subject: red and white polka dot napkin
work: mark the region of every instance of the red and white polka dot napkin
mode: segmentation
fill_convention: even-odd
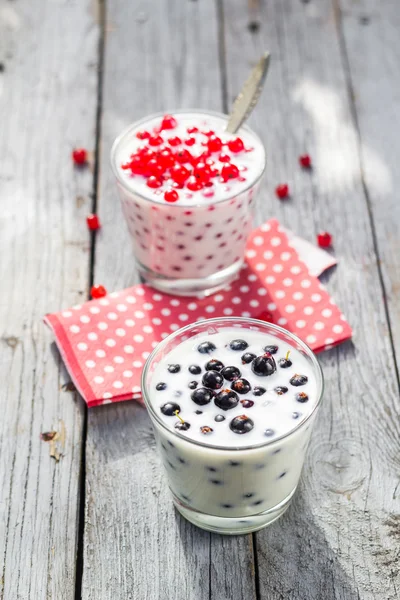
[[[281,227],[276,219],[272,219],[252,232],[247,245],[246,262],[236,281],[219,293],[204,299],[176,297],[158,292],[146,285],[138,285],[45,317],[45,323],[53,329],[57,344],[74,384],[89,406],[93,406],[140,397],[140,377],[144,362],[158,342],[177,329],[194,321],[220,316],[244,316],[270,321],[295,333],[317,352],[331,347],[351,337],[351,328],[338,308],[313,272],[324,270],[336,262],[326,253],[313,247],[311,255],[304,244]],[[303,260],[307,255],[307,267]]]

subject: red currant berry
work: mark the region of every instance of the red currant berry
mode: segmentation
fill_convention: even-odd
[[[243,151],[244,149],[244,144],[241,138],[240,139],[239,137],[229,141],[227,145],[228,145],[229,150],[234,153],[238,153]]]
[[[151,134],[147,131],[139,131],[138,133],[137,131],[136,137],[141,140],[148,139],[149,139]]]
[[[172,203],[177,201],[179,198],[179,196],[177,192],[173,189],[165,191],[164,196],[165,201],[168,202]]]
[[[207,130],[202,132],[205,136],[210,137],[211,137],[215,136],[215,132],[212,130]]]
[[[162,182],[155,176],[150,176],[147,181],[146,184],[149,188],[155,189],[160,187],[162,184]]]
[[[91,289],[90,294],[92,298],[93,299],[97,299],[103,297],[107,295],[107,291],[105,287],[101,285],[93,285]]]
[[[300,166],[307,169],[311,168],[312,163],[311,162],[311,157],[307,154],[299,156],[299,160]]]
[[[222,162],[229,162],[231,161],[231,157],[230,156],[225,154],[221,154],[219,157],[219,161]]]
[[[211,170],[205,163],[199,162],[195,168],[194,167],[193,173],[194,177],[200,182],[204,184],[206,184],[209,180],[211,176]]]
[[[171,151],[169,148],[162,151],[161,154],[158,159],[159,163],[166,169],[172,167],[175,163],[175,159],[171,153]]]
[[[74,149],[72,153],[72,158],[75,165],[83,165],[87,163],[87,150],[82,148],[77,148],[79,149]]]
[[[220,171],[219,170],[214,168],[215,169],[211,169],[210,174],[211,177],[217,177],[220,173]]]
[[[209,138],[207,145],[210,152],[216,152],[220,151],[222,147],[222,143],[221,139],[215,136]]]
[[[331,246],[332,242],[332,235],[327,232],[322,232],[317,235],[317,241],[319,246],[323,248],[326,248]]]
[[[147,166],[145,170],[149,175],[153,175],[159,178],[163,175],[166,169],[166,168],[162,162],[154,158],[152,158],[152,159],[148,161]]]
[[[193,191],[197,191],[202,189],[203,187],[203,185],[196,177],[192,176],[187,180],[186,186],[189,190]]]
[[[151,136],[148,141],[149,145],[152,146],[158,146],[162,144],[163,143],[163,139],[161,136],[157,135],[153,136]]]
[[[175,157],[178,162],[182,164],[185,163],[190,163],[193,159],[193,157],[189,151],[185,149],[182,149],[175,154]]]
[[[163,117],[161,125],[161,130],[166,130],[173,129],[177,127],[177,122],[175,118],[171,115],[168,115],[168,114]]]
[[[197,132],[199,131],[197,127],[193,126],[194,127],[188,127],[187,130],[188,134],[198,133]]]
[[[176,136],[168,139],[168,143],[172,146],[174,147],[179,145],[182,143],[181,139],[177,136]]]
[[[193,157],[192,161],[192,165],[195,166],[199,163],[206,163],[206,162],[209,158],[211,156],[209,152],[207,151],[204,152],[197,156]]]
[[[99,229],[100,227],[100,222],[98,216],[95,214],[89,214],[87,217],[87,223],[89,230],[94,231]]]
[[[224,165],[221,171],[221,175],[223,182],[225,182],[231,179],[237,178],[239,175],[239,169],[233,164],[229,163],[229,164]]]
[[[134,174],[143,174],[143,172],[145,164],[140,156],[133,156],[129,164],[128,165],[133,175]]]
[[[171,176],[173,180],[177,183],[182,184],[187,180],[190,175],[190,171],[185,167],[182,165],[177,165],[173,167],[172,167],[170,171]]]
[[[280,199],[284,199],[288,197],[289,195],[289,186],[286,184],[279,184],[275,189],[275,193],[278,198]]]
[[[189,146],[193,146],[194,145],[196,140],[195,139],[194,137],[190,137],[184,140],[185,145]]]

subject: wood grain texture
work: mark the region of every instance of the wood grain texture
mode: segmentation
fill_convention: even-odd
[[[354,341],[320,356],[326,378],[325,400],[312,442],[300,492],[285,517],[268,529],[256,535],[261,599],[372,599],[393,600],[397,598],[400,584],[398,563],[399,509],[399,406],[397,381],[362,175],[357,132],[350,101],[335,8],[330,2],[291,3],[278,0],[260,4],[260,31],[251,35],[240,0],[225,2],[228,91],[231,98],[251,66],[266,48],[272,52],[272,62],[265,93],[250,122],[261,133],[267,148],[268,165],[262,200],[262,216],[276,215],[284,224],[313,241],[318,230],[328,229],[333,235],[339,266],[327,279],[327,287],[354,326]],[[273,194],[275,184],[288,181],[292,194],[290,201],[280,203]],[[301,171],[297,157],[308,151],[315,165],[311,172]],[[393,269],[393,282],[399,281]]]
[[[237,593],[249,600],[255,600],[254,565],[251,537],[223,539],[195,528],[175,513],[162,469],[155,451],[150,422],[145,409],[132,402],[127,402],[117,406],[107,406],[89,411],[86,457],[86,500],[85,547],[82,595],[84,600],[144,599],[193,600],[230,600]],[[104,230],[96,248],[95,281],[111,289],[120,289],[137,281],[131,247],[109,163],[109,152],[115,136],[131,122],[154,111],[186,107],[199,107],[222,110],[222,86],[218,60],[218,35],[217,4],[212,0],[198,2],[178,0],[166,3],[162,0],[152,2],[138,1],[109,0],[107,11],[100,178],[98,202]]]
[[[82,401],[72,394],[61,390],[62,383],[69,379],[42,321],[43,314],[75,304],[86,297],[89,265],[89,240],[84,219],[91,206],[92,175],[90,170],[74,171],[69,157],[74,144],[93,146],[96,97],[96,74],[97,32],[89,12],[89,2],[18,1],[0,3],[0,99],[1,128],[0,133],[0,279],[2,283],[0,294],[0,412],[0,598],[7,600],[72,599],[74,595],[83,412]],[[60,419],[66,426],[65,454],[57,464],[49,455],[49,445],[39,439],[41,432],[60,428]]]
[[[400,238],[399,234],[400,218],[400,206],[398,200],[398,191],[400,184],[400,174],[397,160],[400,153],[400,140],[399,136],[400,122],[399,109],[400,63],[400,15],[398,3],[394,0],[385,0],[377,4],[369,0],[363,0],[355,3],[343,0],[338,5],[338,28],[341,36],[343,58],[345,63],[349,88],[357,119],[362,175],[373,218],[377,246],[390,316],[397,360],[400,356],[400,308],[398,300],[400,289]]]

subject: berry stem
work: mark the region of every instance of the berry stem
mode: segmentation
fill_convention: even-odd
[[[289,359],[290,353],[292,351],[288,350],[286,354],[286,357],[285,357],[287,361]]]
[[[179,419],[182,424],[186,423],[185,422],[181,416],[179,415],[179,411],[177,410],[175,411],[174,412],[175,416]]]

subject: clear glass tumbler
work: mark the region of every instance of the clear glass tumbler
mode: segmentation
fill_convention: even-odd
[[[154,114],[133,124],[115,140],[111,153],[111,162],[122,203],[122,208],[131,236],[138,269],[143,280],[153,287],[165,292],[177,295],[210,295],[232,281],[243,264],[246,241],[252,227],[254,201],[265,167],[265,151],[262,143],[253,131],[245,125],[238,133],[254,146],[254,168],[248,169],[245,182],[239,183],[237,178],[232,185],[220,186],[217,194],[207,189],[202,192],[192,194],[185,188],[178,203],[171,203],[160,201],[159,191],[145,186],[140,178],[130,177],[120,167],[129,155],[129,150],[138,132],[145,128],[154,130],[154,123],[162,118],[162,114]],[[226,115],[205,111],[194,110],[190,111],[174,111],[176,118],[195,118],[217,124],[223,133],[227,120]],[[217,161],[220,153],[211,156]],[[192,149],[181,144],[184,150]],[[226,163],[219,163],[220,169]]]
[[[253,319],[239,318],[216,318],[189,325],[175,332],[159,344],[148,359],[144,368],[142,378],[142,393],[151,418],[159,451],[165,468],[174,503],[179,512],[188,520],[203,529],[225,534],[242,534],[264,528],[280,517],[288,507],[298,485],[313,424],[323,395],[323,375],[319,364],[312,350],[295,335],[275,325]],[[203,334],[215,333],[233,327],[264,332],[285,342],[298,351],[305,357],[315,378],[317,393],[315,405],[308,416],[286,434],[261,444],[243,447],[226,447],[210,443],[203,443],[189,438],[175,429],[169,429],[152,405],[149,392],[154,370],[172,349],[189,338]],[[263,498],[262,506],[245,498],[247,490],[252,490],[255,498]],[[217,474],[220,485],[210,485],[210,471]],[[232,498],[239,499],[232,507]],[[226,505],[229,509],[220,508]]]

